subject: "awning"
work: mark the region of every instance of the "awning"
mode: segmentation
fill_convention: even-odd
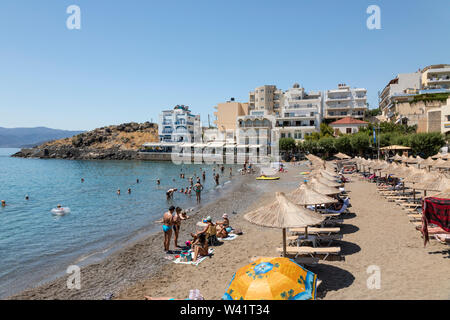
[[[219,148],[224,146],[226,144],[223,142],[212,142],[208,144],[208,147],[212,147],[216,148],[219,147]]]

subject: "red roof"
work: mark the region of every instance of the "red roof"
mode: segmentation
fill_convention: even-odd
[[[365,124],[369,123],[361,120],[355,119],[351,117],[345,117],[345,118],[335,121],[331,123],[330,124],[330,125],[343,124]]]

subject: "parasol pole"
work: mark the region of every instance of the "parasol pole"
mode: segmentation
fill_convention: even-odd
[[[284,228],[282,229],[283,233],[283,255],[285,258],[287,254],[286,249],[286,228]]]

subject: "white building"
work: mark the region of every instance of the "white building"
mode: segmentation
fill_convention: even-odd
[[[307,93],[297,82],[293,87],[284,92],[284,103],[276,120],[276,127],[280,133],[280,137],[285,138],[303,139],[307,135],[320,130],[322,106],[322,94],[320,91]]]
[[[394,108],[394,102],[395,98],[400,96],[404,96],[406,91],[411,90],[413,91],[421,89],[421,80],[422,76],[421,72],[416,72],[414,73],[410,73],[398,74],[396,78],[392,79],[384,88],[379,95],[379,101],[380,99],[379,107],[382,112],[382,115],[387,119],[391,119],[395,115]]]
[[[345,84],[339,84],[337,89],[329,90],[325,91],[325,96],[323,112],[323,118],[328,119],[338,119],[346,117],[350,117],[358,119],[364,118],[365,113],[367,110],[367,90],[363,88],[351,88]]]
[[[166,110],[161,113],[158,129],[159,138],[161,142],[194,142],[194,134],[198,129],[201,134],[200,115],[193,115],[188,106],[178,105],[171,110]]]

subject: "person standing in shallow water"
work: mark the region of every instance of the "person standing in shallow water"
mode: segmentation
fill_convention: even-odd
[[[216,185],[219,185],[219,174],[218,173],[216,174],[214,180],[215,178]]]
[[[196,198],[198,204],[199,203],[201,202],[201,192],[203,188],[203,187],[200,182],[201,181],[197,181],[197,182],[194,186],[194,190],[196,194]]]

